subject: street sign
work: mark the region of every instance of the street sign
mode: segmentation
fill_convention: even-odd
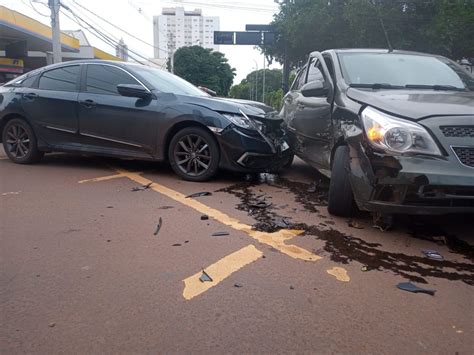
[[[246,31],[261,31],[259,32],[271,31],[273,30],[273,26],[268,24],[247,24],[246,27]]]
[[[271,32],[265,32],[263,33],[264,37],[263,44],[266,45],[270,45],[274,43],[275,41],[275,33]]]
[[[235,32],[236,34],[236,39],[235,44],[238,45],[261,45],[262,43],[262,33],[260,32]]]
[[[221,45],[233,45],[234,43],[234,32],[232,31],[214,31],[214,44]]]

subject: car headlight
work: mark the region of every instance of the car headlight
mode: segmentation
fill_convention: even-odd
[[[247,129],[255,129],[255,126],[251,120],[251,119],[246,116],[242,115],[235,114],[229,113],[223,113],[221,114],[234,124],[240,127]]]
[[[416,123],[394,117],[377,110],[371,107],[366,107],[361,114],[362,119],[366,135],[371,145],[376,148],[383,150],[388,153],[402,154],[407,153],[416,153],[432,155],[441,155],[441,152],[436,143],[424,127]]]

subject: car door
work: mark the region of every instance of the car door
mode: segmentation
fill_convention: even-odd
[[[149,157],[155,153],[158,120],[157,103],[151,94],[149,98],[126,97],[120,95],[117,90],[117,85],[124,84],[144,85],[128,71],[112,64],[90,63],[86,65],[83,75],[83,84],[78,98],[79,108],[80,133],[83,138],[83,142],[87,149],[105,153],[124,154],[140,157]]]
[[[40,137],[49,144],[56,146],[67,147],[78,143],[79,139],[78,128],[78,105],[77,101],[80,82],[80,65],[67,65],[42,72],[37,83],[37,84],[22,90],[22,108],[37,130]]]
[[[304,85],[295,92],[294,99],[294,112],[289,128],[294,131],[296,136],[295,149],[297,154],[314,166],[321,169],[330,169],[330,157],[333,139],[332,136],[332,118],[331,120],[332,106],[331,102],[333,84],[325,63],[320,53],[316,52],[310,55],[307,65],[307,71],[305,84],[318,80],[321,81],[324,87],[329,89],[327,94],[320,96],[305,96],[301,89],[304,89]]]

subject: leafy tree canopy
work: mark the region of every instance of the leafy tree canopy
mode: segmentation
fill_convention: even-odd
[[[281,5],[279,14],[275,15],[273,24],[279,34],[275,44],[264,48],[266,54],[282,63],[285,50],[285,38],[287,42],[287,49],[291,65],[295,66],[312,51],[334,48],[387,48],[387,44],[381,23],[385,25],[389,38],[394,49],[413,50],[444,55],[453,59],[474,58],[474,0],[288,0]]]
[[[235,69],[230,67],[228,60],[223,53],[204,48],[200,46],[181,47],[174,53],[174,73],[197,86],[204,86],[217,92],[218,95],[223,96],[227,95],[232,84],[235,73]]]

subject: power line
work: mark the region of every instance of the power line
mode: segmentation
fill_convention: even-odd
[[[48,14],[44,14],[38,10],[37,9],[33,4],[32,0],[29,0],[29,4],[29,5],[35,12],[41,16],[46,17],[50,17],[50,15]],[[27,3],[23,0],[21,1],[26,4],[27,6],[28,4],[28,3]]]

